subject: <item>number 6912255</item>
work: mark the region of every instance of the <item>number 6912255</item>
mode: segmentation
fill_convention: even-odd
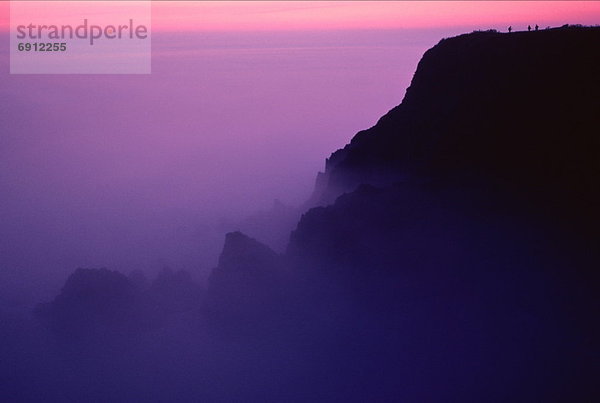
[[[52,43],[53,42],[34,42],[32,43],[26,42],[22,43],[18,43],[17,50],[19,51],[23,51],[27,52],[31,51],[38,52],[52,52],[67,51],[67,44],[64,42],[60,43],[56,42]]]

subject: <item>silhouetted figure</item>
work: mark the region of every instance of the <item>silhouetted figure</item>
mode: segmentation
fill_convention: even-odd
[[[508,32],[511,33],[512,31],[512,26],[509,26],[508,28]]]
[[[528,26],[528,30],[530,33],[531,29],[531,27],[529,24]]]
[[[535,31],[538,31],[539,29],[539,27],[536,23],[535,27]]]

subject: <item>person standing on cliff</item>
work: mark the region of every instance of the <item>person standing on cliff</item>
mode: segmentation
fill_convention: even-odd
[[[509,26],[508,28],[508,32],[511,33],[512,31],[512,26]]]
[[[531,27],[529,24],[528,26],[528,30],[530,33],[531,29]]]
[[[539,27],[536,23],[535,27],[535,31],[538,31],[539,29]]]

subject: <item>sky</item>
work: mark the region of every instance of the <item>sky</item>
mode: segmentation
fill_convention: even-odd
[[[152,1],[154,31],[245,31],[270,30],[396,29],[471,26],[487,26],[505,29],[507,24],[514,25],[538,24],[542,26],[569,23],[596,24],[600,9],[600,3],[595,1],[389,1]],[[2,1],[0,5],[0,27],[7,28],[9,1]]]
[[[568,23],[595,24],[600,22],[600,2],[188,2],[152,2],[152,75],[9,75],[8,35],[0,36],[0,156],[0,293],[33,287],[53,295],[69,273],[78,267],[106,267],[126,272],[137,269],[153,272],[165,265],[205,275],[215,265],[224,237],[223,219],[235,219],[269,208],[276,198],[290,205],[300,205],[310,194],[317,172],[323,169],[326,156],[347,143],[357,131],[373,126],[385,112],[400,103],[421,55],[442,38],[478,29],[525,29],[527,24],[559,26]],[[0,27],[8,27],[8,2],[0,2]]]
[[[546,24],[561,25],[565,23],[597,24],[600,11],[600,2],[588,1],[553,1],[549,2],[537,1],[338,1],[272,1],[254,2],[248,1],[210,2],[158,2],[153,7],[155,30],[213,30],[218,31],[275,30],[393,29],[455,27],[460,26],[487,26],[503,28],[507,25]]]

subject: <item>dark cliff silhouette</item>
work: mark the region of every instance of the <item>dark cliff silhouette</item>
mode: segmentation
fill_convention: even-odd
[[[422,400],[509,400],[517,396],[529,400],[584,399],[591,395],[593,367],[584,356],[598,347],[591,340],[596,330],[590,321],[598,307],[596,295],[597,237],[599,195],[600,145],[596,134],[600,125],[600,79],[599,28],[565,27],[531,34],[479,32],[443,40],[423,56],[402,104],[390,111],[372,128],[357,134],[346,147],[333,153],[318,181],[311,203],[325,205],[306,211],[293,232],[281,267],[291,271],[296,290],[281,301],[297,316],[298,300],[310,322],[295,328],[296,334],[313,335],[313,325],[321,329],[315,344],[332,350],[333,367],[313,363],[312,369],[337,371],[343,386],[336,397],[359,400],[368,398]],[[416,382],[383,386],[384,379],[369,372],[369,368]],[[425,371],[428,376],[414,378],[414,371]],[[441,388],[446,392],[426,392],[428,387]],[[351,388],[353,383],[361,383],[360,394]],[[315,391],[324,386],[313,377]],[[577,375],[565,373],[564,368],[576,369]]]
[[[374,127],[358,133],[346,147],[333,153],[327,162],[326,171],[319,179],[315,197],[316,202],[332,202],[339,193],[352,190],[361,183],[384,184],[410,180],[441,180],[475,184],[510,192],[525,192],[528,197],[535,194],[538,205],[569,203],[577,212],[587,211],[599,201],[597,179],[599,170],[598,143],[594,134],[600,122],[598,93],[600,80],[597,74],[600,62],[596,49],[600,35],[600,28],[567,27],[542,31],[534,34],[519,32],[508,34],[489,32],[477,32],[443,40],[424,54],[402,103],[382,117]]]
[[[69,335],[73,328],[133,328],[134,366],[143,381],[136,385],[151,401],[172,398],[174,389],[179,400],[307,401],[594,401],[596,397],[594,359],[598,352],[596,320],[598,309],[596,273],[599,260],[597,242],[600,160],[598,136],[600,101],[599,54],[600,28],[566,27],[536,32],[477,32],[443,40],[424,55],[402,103],[328,159],[325,173],[319,175],[311,204],[292,233],[283,255],[239,232],[228,233],[217,267],[212,272],[205,295],[186,275],[165,271],[150,285],[137,274],[128,278],[115,272],[77,270],[54,301],[39,308],[37,313],[56,331]],[[201,326],[187,339],[169,332],[176,316],[181,324],[197,318]],[[158,378],[164,380],[159,386],[143,380]],[[162,307],[157,316],[150,300]],[[164,352],[158,359],[147,352]]]

